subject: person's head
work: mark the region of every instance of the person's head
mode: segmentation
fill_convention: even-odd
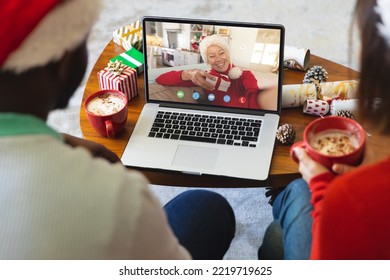
[[[211,68],[212,68],[218,72],[226,72],[230,67],[231,63],[230,52],[228,44],[225,38],[215,34],[204,38],[200,43],[199,47],[201,55],[205,63],[209,64]]]
[[[32,114],[45,119],[50,110],[66,106],[71,96],[80,83],[85,72],[87,62],[86,39],[91,27],[98,15],[100,2],[95,0],[13,0],[0,2],[0,99],[0,112],[10,112]]]
[[[357,0],[355,10],[355,15],[361,39],[361,45],[360,68],[361,76],[358,91],[359,101],[359,109],[362,120],[368,120],[374,122],[381,132],[390,133],[390,115],[389,111],[390,105],[390,0]],[[380,103],[377,102],[379,97]]]

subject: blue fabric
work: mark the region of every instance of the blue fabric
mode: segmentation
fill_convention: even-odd
[[[227,251],[234,236],[235,230],[235,218],[233,210],[226,199],[217,193],[205,190],[190,190],[182,193],[173,199],[164,206],[170,225],[179,241],[190,253],[194,259],[205,259],[209,260],[222,259]]]
[[[291,182],[283,191],[279,193],[274,202],[273,207],[273,212],[274,220],[268,228],[264,237],[263,243],[259,250],[259,259],[270,259],[279,258],[301,260],[310,258],[312,235],[312,218],[311,213],[313,209],[310,201],[311,194],[307,184],[303,179],[298,179]]]

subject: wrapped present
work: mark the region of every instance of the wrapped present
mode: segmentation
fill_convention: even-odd
[[[231,81],[229,77],[221,74],[220,77],[215,76],[216,80],[213,80],[209,78],[206,78],[206,81],[210,83],[216,87],[214,88],[220,91],[227,92],[228,89],[231,83]]]
[[[344,81],[329,82],[317,83],[308,83],[300,84],[284,85],[282,91],[282,108],[291,107],[298,107],[304,105],[305,100],[313,100],[317,99],[321,100],[330,101],[334,99],[351,99],[356,98],[356,90],[358,85],[358,81],[352,80],[348,80]]]
[[[129,101],[138,95],[137,74],[136,70],[132,68],[125,65],[119,61],[114,62],[109,62],[106,68],[98,72],[98,78],[100,89],[113,89],[118,90],[126,94]]]
[[[119,61],[120,61],[124,64],[132,68],[137,70],[137,74],[139,74],[143,72],[144,66],[144,61],[143,54],[134,48],[131,48],[131,49],[109,60],[112,62]]]
[[[140,42],[142,41],[142,25],[140,20],[139,20],[120,28],[116,29],[113,33],[113,41],[117,44],[121,46],[126,50],[130,50],[133,46],[138,46],[137,49],[140,50],[139,46],[143,46]]]

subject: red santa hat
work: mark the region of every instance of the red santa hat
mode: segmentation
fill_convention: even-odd
[[[233,67],[230,54],[230,49],[227,41],[224,37],[214,34],[213,35],[205,37],[200,43],[199,45],[199,49],[204,62],[208,63],[207,51],[208,47],[212,46],[217,46],[225,50],[225,53],[229,56],[230,62],[229,60],[230,68],[228,74],[229,78],[232,79],[237,79],[241,76],[242,72],[242,70],[241,69],[237,67]]]
[[[208,47],[213,46],[211,45],[217,46],[225,50],[225,51],[230,58],[230,49],[228,43],[226,39],[218,35],[214,34],[215,35],[208,36],[206,37],[200,42],[199,47],[200,52],[203,59],[207,64],[208,62],[207,51]]]
[[[51,62],[58,61],[63,55],[67,51],[74,49],[84,40],[98,16],[100,8],[100,1],[92,0],[14,0],[10,1],[0,1],[0,70],[19,73],[35,67],[43,66]]]

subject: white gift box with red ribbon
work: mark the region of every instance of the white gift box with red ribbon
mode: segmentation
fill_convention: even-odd
[[[129,101],[138,95],[137,73],[135,69],[126,66],[123,70],[119,75],[110,70],[106,68],[98,72],[98,78],[100,89],[108,89],[119,90],[127,95]]]
[[[218,76],[214,76],[218,79],[214,80],[211,79],[207,78],[206,77],[206,81],[214,85],[216,90],[222,91],[226,93],[231,83],[231,81],[229,77],[221,74],[218,78]]]

